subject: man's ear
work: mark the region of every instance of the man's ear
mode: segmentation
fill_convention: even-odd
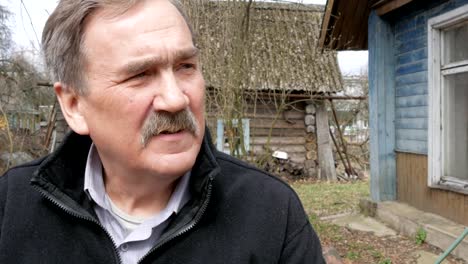
[[[82,112],[82,106],[79,104],[83,104],[83,96],[79,95],[72,89],[67,88],[63,83],[58,82],[54,84],[54,90],[57,97],[62,110],[64,116],[68,124],[72,130],[79,134],[84,135],[88,135],[89,131],[87,123],[85,118]]]

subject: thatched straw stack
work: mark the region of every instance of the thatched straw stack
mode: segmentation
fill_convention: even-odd
[[[342,89],[342,81],[336,58],[336,53],[332,51],[320,51],[317,45],[319,37],[323,11],[323,7],[313,5],[251,2],[247,0],[231,1],[183,0],[197,36],[197,44],[202,53],[202,63],[207,84],[214,89],[234,89],[262,91],[269,91],[296,92],[315,94],[320,93],[333,93]]]

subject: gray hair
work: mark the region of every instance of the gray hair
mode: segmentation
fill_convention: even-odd
[[[85,95],[87,91],[86,85],[85,76],[83,71],[86,59],[83,40],[85,21],[92,13],[101,8],[107,8],[111,10],[112,14],[118,15],[124,13],[139,2],[141,0],[61,0],[54,11],[48,19],[43,31],[42,40],[42,49],[45,62],[53,80],[61,82],[66,89],[72,89],[79,94]],[[178,10],[185,20],[192,34],[192,40],[194,37],[193,30],[189,21],[179,0],[169,0]]]

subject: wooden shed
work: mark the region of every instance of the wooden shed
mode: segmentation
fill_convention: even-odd
[[[323,98],[334,94],[342,89],[342,80],[335,52],[318,50],[318,43],[323,12],[323,6],[296,4],[267,3],[243,1],[199,1],[184,1],[188,8],[189,16],[197,33],[197,44],[201,51],[203,71],[208,86],[207,109],[208,122],[220,150],[229,152],[227,140],[232,131],[226,127],[229,122],[236,127],[239,119],[243,125],[242,140],[245,146],[247,155],[256,156],[278,150],[288,153],[289,159],[310,168],[317,164],[316,119],[317,110],[325,114],[321,116],[327,123],[323,125],[328,139],[328,119],[326,108],[322,102]]]
[[[395,200],[406,203],[421,210],[437,214],[464,225],[468,224],[468,78],[468,0],[395,0],[363,1],[329,0],[323,22],[320,46],[325,49],[369,49],[369,84],[371,167],[371,197],[375,201]]]

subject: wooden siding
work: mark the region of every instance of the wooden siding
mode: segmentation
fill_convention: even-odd
[[[427,30],[427,20],[433,17],[468,3],[468,0],[431,0],[429,1],[416,1],[398,10],[389,20],[393,24],[393,28],[395,43],[394,53],[396,58],[395,72],[396,108],[395,123],[396,135],[396,150],[403,152],[417,153],[427,155],[428,153],[428,140],[427,136],[428,130],[428,75],[427,71],[428,67]]]
[[[406,203],[421,210],[437,214],[464,225],[468,225],[468,196],[449,191],[439,189],[429,188],[427,179],[428,169],[428,159],[426,155],[403,153],[397,153],[397,189],[398,201]]]

